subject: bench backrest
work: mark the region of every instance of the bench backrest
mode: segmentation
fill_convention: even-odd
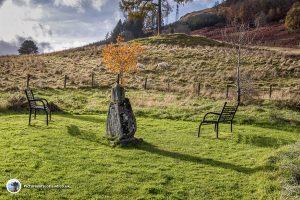
[[[36,106],[36,102],[32,100],[34,100],[34,95],[31,89],[25,89],[26,96],[30,107],[35,107]]]
[[[223,107],[222,112],[220,114],[218,121],[223,122],[228,122],[233,120],[236,112],[238,108],[239,105],[238,104],[235,106],[228,106],[227,103],[226,101]]]

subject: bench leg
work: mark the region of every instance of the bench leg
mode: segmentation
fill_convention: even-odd
[[[46,110],[45,114],[46,112],[46,121],[47,127],[49,122],[48,112]]]
[[[29,113],[29,127],[31,124],[31,118],[32,110],[30,108]]]
[[[216,139],[218,139],[218,137],[219,131],[218,133],[219,129],[219,124],[217,122],[216,127]]]
[[[36,110],[34,110],[34,119],[36,119]]]
[[[231,134],[233,131],[233,123],[231,121]]]
[[[202,122],[201,122],[198,128],[198,139],[200,137],[201,127],[202,126]]]
[[[50,122],[52,119],[52,113],[53,112],[49,111],[50,117]]]

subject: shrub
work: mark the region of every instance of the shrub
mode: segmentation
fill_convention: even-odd
[[[267,21],[267,16],[264,12],[260,12],[260,14],[256,17],[254,22],[256,27],[258,27],[266,25]]]
[[[14,93],[14,94],[10,96],[7,100],[7,108],[13,110],[18,110],[26,107],[26,105],[27,105],[25,96],[20,93]]]
[[[124,73],[128,73],[133,72],[137,70],[138,57],[142,54],[143,50],[142,46],[138,43],[134,42],[129,44],[124,42],[124,38],[123,38],[119,36],[117,39],[117,44],[109,44],[105,46],[102,50],[102,56],[103,62],[108,70],[119,75],[122,84],[122,77]]]
[[[297,106],[299,106],[300,98],[300,96],[296,94],[290,96],[292,97],[286,100],[275,100],[274,102],[275,106],[279,107],[280,108],[286,108],[293,109],[297,110]]]
[[[202,28],[207,27],[213,26],[219,23],[224,23],[225,21],[226,20],[222,17],[214,14],[208,13],[204,13],[206,14],[195,15],[197,16],[192,16],[188,18],[187,23],[191,30],[194,30]]]
[[[173,33],[180,33],[189,34],[191,30],[187,24],[185,24],[179,23],[175,25],[174,28]]]
[[[300,30],[300,4],[298,1],[297,4],[296,2],[288,12],[285,20],[285,24],[288,29],[293,30]]]
[[[300,142],[297,142],[297,143],[289,147],[287,151],[281,153],[280,157],[281,159],[281,167],[280,167],[282,174],[284,177],[283,185],[282,198],[285,199],[299,199],[300,185],[300,164],[299,166],[300,160]]]

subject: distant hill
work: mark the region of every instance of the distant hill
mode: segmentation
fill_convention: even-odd
[[[257,45],[267,46],[272,47],[277,47],[296,48],[300,49],[300,33],[294,32],[289,32],[283,24],[279,23],[272,23],[274,24],[269,24],[262,27],[254,28],[248,31],[248,32],[252,33],[256,35],[255,41]],[[191,35],[199,35],[218,40],[224,40],[224,35],[223,37],[222,33],[225,28],[219,27],[209,27],[200,29],[191,32]],[[236,34],[233,32],[227,31],[229,32],[229,36]]]
[[[249,24],[251,29],[250,31],[257,31],[260,35],[257,40],[259,45],[296,48],[300,48],[300,33],[295,31],[288,30],[284,24],[284,21],[287,13],[296,2],[300,2],[299,0],[228,0],[216,6],[215,7],[189,13],[181,17],[180,23],[188,25],[192,31],[192,35],[201,35],[215,39],[222,40],[221,33],[223,28],[230,26],[231,22],[235,21],[236,22]]]
[[[180,20],[182,22],[187,22],[193,18],[198,17],[199,19],[202,15],[209,14],[213,14],[224,18],[226,22],[233,21],[241,22],[250,24],[255,25],[258,20],[264,23],[278,22],[286,17],[287,13],[296,2],[300,3],[300,0],[225,0],[222,4],[217,4],[212,8],[210,8],[190,13],[183,16]]]

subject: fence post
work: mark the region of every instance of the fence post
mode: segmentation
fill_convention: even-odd
[[[200,91],[201,87],[200,89],[201,86],[199,81],[197,89],[197,95],[200,96]]]
[[[27,78],[26,87],[29,88],[30,80],[30,74],[27,74]]]
[[[273,98],[272,97],[272,88],[273,90],[272,85],[270,85],[269,92],[269,99]]]
[[[66,89],[67,79],[67,75],[65,75],[64,80],[64,89]]]
[[[229,96],[229,85],[227,85],[226,88],[226,98],[230,97]]]
[[[167,85],[167,91],[170,92],[170,82],[168,80]]]
[[[92,72],[91,76],[92,74],[92,78],[91,87],[94,88],[94,72]]]
[[[147,90],[147,77],[145,78],[144,89]]]

